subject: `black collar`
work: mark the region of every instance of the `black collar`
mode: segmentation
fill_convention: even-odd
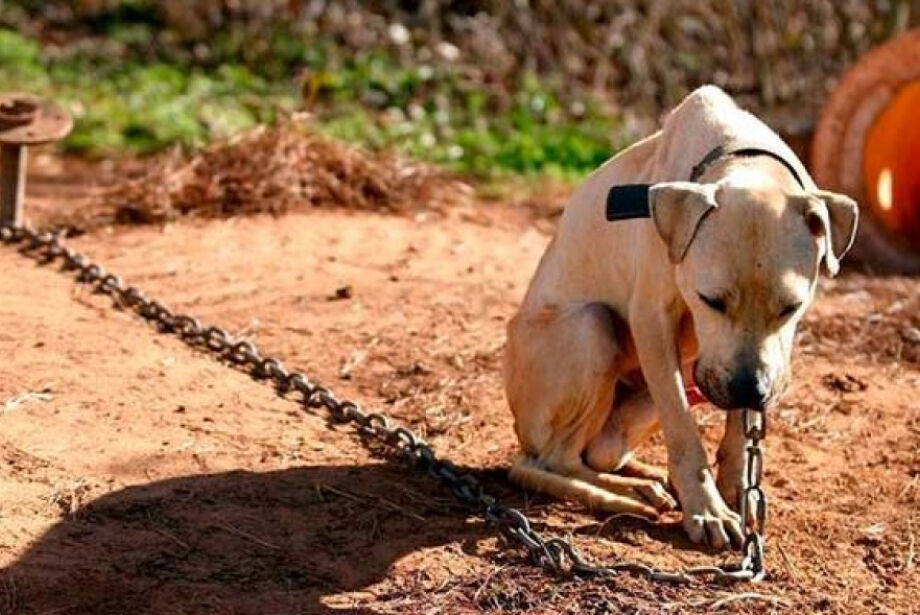
[[[690,181],[697,181],[713,163],[721,158],[734,156],[743,157],[766,156],[770,157],[784,165],[791,173],[801,187],[805,188],[805,184],[798,171],[792,163],[783,156],[772,150],[761,147],[740,145],[733,147],[727,147],[719,145],[708,152],[698,164],[693,167],[690,177]]]
[[[651,184],[625,184],[611,187],[607,197],[606,208],[606,220],[611,221],[650,217],[648,194]],[[713,163],[724,157],[735,156],[743,157],[768,156],[780,162],[788,169],[799,184],[804,188],[806,187],[802,177],[794,165],[782,155],[772,150],[762,147],[751,145],[742,145],[730,146],[719,145],[708,152],[692,169],[689,181],[697,181]]]

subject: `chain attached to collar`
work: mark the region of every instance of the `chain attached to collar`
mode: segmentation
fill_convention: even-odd
[[[745,409],[746,461],[746,483],[741,512],[743,523],[752,509],[756,523],[751,527],[746,526],[742,561],[732,564],[693,567],[675,571],[659,570],[638,562],[591,563],[565,538],[547,536],[536,530],[531,520],[520,510],[504,505],[486,493],[478,480],[472,474],[463,472],[449,460],[439,458],[429,444],[407,427],[392,424],[388,416],[375,412],[367,412],[356,402],[339,398],[327,387],[311,380],[303,372],[287,370],[279,359],[261,354],[251,341],[233,338],[223,327],[202,325],[195,317],[173,311],[160,302],[148,298],[136,287],[125,285],[122,279],[61,244],[57,235],[38,232],[28,227],[0,226],[0,243],[19,247],[20,253],[46,265],[60,260],[64,271],[75,271],[77,282],[92,286],[96,292],[110,296],[116,304],[155,324],[162,333],[174,335],[188,345],[250,373],[254,379],[270,381],[282,396],[298,394],[301,408],[312,415],[323,408],[335,423],[352,425],[360,437],[373,439],[413,467],[436,478],[468,509],[495,526],[507,540],[527,553],[534,564],[555,575],[604,578],[627,572],[654,581],[681,583],[702,577],[717,581],[759,581],[765,576],[763,532],[767,514],[766,497],[761,487],[764,460],[761,445],[766,426],[764,413]]]

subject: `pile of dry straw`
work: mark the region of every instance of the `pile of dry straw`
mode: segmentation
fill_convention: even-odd
[[[261,127],[207,147],[190,158],[175,152],[149,164],[141,176],[114,186],[103,194],[104,207],[76,226],[83,227],[113,222],[130,223],[163,223],[185,216],[211,218],[261,212],[276,214],[315,207],[344,208],[383,212],[404,212],[420,210],[443,211],[454,206],[470,204],[472,189],[449,172],[430,165],[407,160],[390,153],[373,153],[320,135],[300,118],[291,117],[272,127]]]

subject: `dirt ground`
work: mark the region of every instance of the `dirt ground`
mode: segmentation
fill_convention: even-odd
[[[465,513],[435,481],[373,455],[352,433],[304,412],[267,386],[188,348],[58,273],[2,247],[0,261],[0,613],[637,613],[920,613],[920,576],[916,554],[920,520],[920,346],[912,329],[920,326],[920,280],[867,278],[853,273],[824,283],[800,334],[793,389],[770,419],[765,480],[771,504],[767,549],[768,580],[756,586],[658,585],[627,577],[591,582],[548,578],[496,538],[493,529]],[[494,204],[442,216],[388,216],[326,211],[147,227],[104,229],[71,240],[73,245],[172,307],[228,327],[337,390],[385,411],[424,433],[438,451],[480,476],[489,490],[534,516],[547,533],[568,535],[597,560],[633,559],[668,567],[724,560],[727,555],[702,552],[687,542],[674,515],[657,524],[592,515],[576,506],[525,495],[503,479],[516,447],[499,380],[505,326],[549,237],[518,210]],[[62,182],[38,182],[30,211],[43,213],[70,206],[65,168]],[[704,406],[698,418],[711,451],[722,431],[722,415]],[[661,442],[655,441],[645,458],[662,461]]]

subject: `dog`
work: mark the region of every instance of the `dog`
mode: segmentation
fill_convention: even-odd
[[[744,486],[744,428],[741,412],[728,412],[725,433],[717,452],[718,478],[714,476],[686,397],[694,382],[708,401],[725,410],[772,408],[788,384],[794,332],[813,297],[822,265],[832,276],[855,238],[858,205],[847,196],[819,190],[791,149],[769,127],[741,108],[722,90],[710,84],[694,91],[667,115],[660,130],[605,162],[572,195],[518,310],[508,324],[504,369],[505,390],[522,453],[508,473],[513,481],[529,489],[580,502],[600,512],[639,514],[651,518],[678,505],[666,485],[672,486],[683,512],[683,527],[692,541],[720,549],[742,544],[744,523],[735,511]],[[632,458],[637,446],[661,428],[668,454],[667,473]]]

